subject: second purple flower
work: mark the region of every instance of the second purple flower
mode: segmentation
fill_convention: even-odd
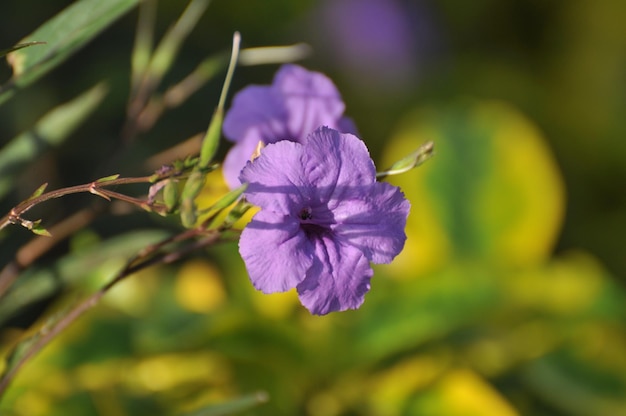
[[[356,129],[350,119],[343,116],[345,106],[337,89],[330,79],[321,73],[309,71],[297,65],[290,64],[282,66],[276,74],[272,85],[254,85],[246,87],[234,97],[232,106],[225,116],[223,128],[224,136],[235,143],[224,160],[223,172],[227,183],[232,189],[240,185],[239,174],[253,153],[258,143],[270,144],[283,140],[301,142],[311,133],[320,126],[327,126],[345,133],[356,133]]]

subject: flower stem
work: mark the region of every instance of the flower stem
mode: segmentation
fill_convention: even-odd
[[[103,181],[102,182],[96,181],[86,184],[78,185],[59,189],[48,192],[33,198],[27,199],[11,209],[9,213],[0,218],[0,231],[10,224],[20,224],[24,225],[26,221],[22,219],[22,215],[38,204],[45,202],[49,200],[59,198],[67,195],[87,192],[98,195],[106,199],[114,198],[122,200],[138,206],[145,210],[147,205],[144,201],[104,189],[104,187],[141,183],[151,183],[151,176],[139,177],[121,178]]]

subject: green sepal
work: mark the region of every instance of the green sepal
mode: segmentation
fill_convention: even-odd
[[[195,199],[200,193],[206,181],[206,175],[201,169],[194,169],[188,179],[183,188],[181,202],[181,220],[184,227],[189,228],[195,226],[198,217],[197,208],[195,204]]]
[[[191,174],[187,180],[183,189],[182,196],[183,200],[195,199],[199,194],[204,186],[206,179],[206,174],[200,170],[196,169]]]
[[[163,200],[169,213],[174,212],[178,207],[180,200],[180,195],[181,195],[178,181],[172,180],[168,180],[163,190]]]
[[[186,228],[192,228],[196,225],[198,217],[197,210],[194,199],[183,199],[181,203],[180,213],[182,225]]]

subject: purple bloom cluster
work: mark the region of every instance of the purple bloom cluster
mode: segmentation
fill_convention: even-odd
[[[259,156],[238,169],[238,183],[249,183],[244,197],[261,209],[241,233],[239,249],[253,285],[265,293],[281,292],[296,288],[302,303],[312,314],[323,315],[331,312],[359,308],[369,290],[373,273],[370,263],[388,263],[402,250],[406,237],[404,231],[410,205],[398,188],[386,183],[377,182],[375,166],[364,143],[353,134],[341,132],[335,129],[343,120],[343,103],[331,82],[323,75],[290,65],[280,69],[272,87],[250,87],[238,95],[227,117],[229,137],[241,137],[229,160],[249,159],[258,141],[266,143]],[[250,153],[243,153],[244,142]]]

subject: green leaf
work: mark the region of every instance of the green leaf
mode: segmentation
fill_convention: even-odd
[[[42,195],[45,191],[48,185],[48,183],[45,183],[35,190],[27,200],[31,200],[36,198]]]
[[[31,231],[35,234],[48,237],[51,237],[51,234],[44,228],[38,224],[32,227]]]
[[[400,186],[409,200],[414,201],[407,226],[407,246],[394,262],[395,266],[403,263],[407,272],[414,273],[441,267],[454,259],[483,259],[496,264],[515,266],[528,266],[542,262],[550,255],[562,223],[564,206],[564,192],[562,179],[550,150],[539,128],[512,106],[493,101],[463,101],[450,106],[417,110],[409,114],[389,143],[387,161],[400,160],[419,138],[431,138],[437,148],[437,158],[421,168],[389,178],[389,182]],[[417,251],[421,253],[418,259],[412,254]]]
[[[156,0],[146,0],[139,3],[139,15],[133,50],[131,57],[131,85],[134,92],[141,78],[148,66],[150,61],[150,57],[152,52],[157,3]]]
[[[166,34],[156,48],[149,65],[148,71],[150,76],[154,81],[156,85],[163,76],[170,68],[183,42],[191,31],[195,26],[209,4],[210,0],[192,0],[187,6],[183,13],[172,28]]]
[[[21,134],[16,137],[0,150],[0,198],[6,194],[14,185],[16,175],[34,159],[48,149],[61,143],[95,110],[106,94],[106,87],[102,82],[71,101],[56,107],[41,118],[32,129]]]
[[[114,174],[109,176],[101,178],[97,180],[96,179],[96,183],[102,183],[112,181],[117,179],[118,177],[119,179],[120,174]]]
[[[238,220],[242,218],[245,213],[254,206],[249,203],[244,199],[241,199],[229,212],[221,226],[224,229],[228,229],[232,227]]]
[[[219,221],[218,216],[227,208],[237,201],[246,189],[248,184],[245,184],[229,192],[212,205],[200,213],[203,215],[210,214],[207,218],[202,221],[210,226]],[[239,214],[237,219],[233,217],[236,215],[228,215],[227,218],[229,221],[233,220],[231,226],[246,212],[244,211]],[[237,207],[233,207],[234,210]]]
[[[198,166],[202,169],[208,167],[212,160],[218,148],[224,114],[224,108],[228,91],[230,87],[234,73],[240,50],[241,35],[236,31],[233,37],[233,43],[229,65],[220,96],[219,102],[203,141]]]
[[[14,75],[11,81],[0,93],[0,104],[8,99],[16,89],[30,84],[60,64],[80,48],[136,5],[139,0],[78,0],[38,28],[35,32],[23,39],[21,43],[27,43],[37,40],[46,42],[46,46],[21,49],[10,54],[7,58],[13,70]]]
[[[243,193],[247,188],[248,184],[247,183],[229,192],[221,198],[215,203],[204,212],[220,211],[226,208],[236,201]]]
[[[10,48],[0,50],[0,57],[2,57],[8,54],[17,50],[35,45],[41,45],[46,43],[47,42],[32,41],[30,42],[18,44]]]

